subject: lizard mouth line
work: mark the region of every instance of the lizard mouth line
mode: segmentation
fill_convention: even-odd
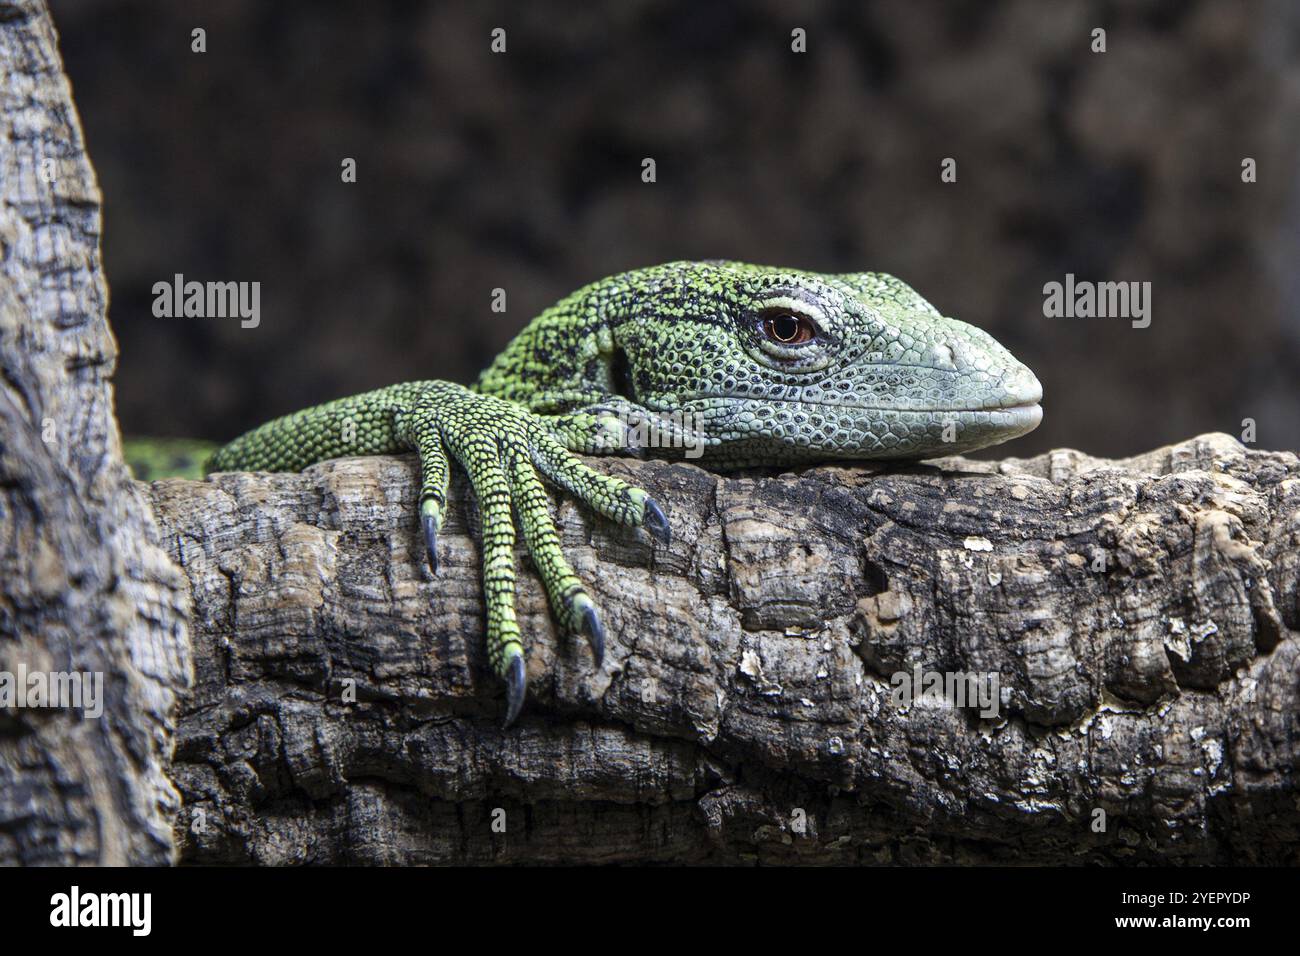
[[[1000,412],[1030,415],[1037,411],[1040,415],[1043,407],[1037,402],[1029,402],[1012,405],[969,407],[948,406],[919,408],[915,407],[877,406],[856,403],[836,402],[802,399],[776,399],[737,395],[695,395],[683,399],[676,409],[687,403],[717,398],[741,401],[751,401],[777,404],[828,407],[860,411],[926,414],[940,413],[957,414],[974,414],[984,412]],[[656,408],[646,405],[652,412],[669,412],[674,409]]]

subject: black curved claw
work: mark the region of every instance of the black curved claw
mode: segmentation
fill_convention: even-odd
[[[435,516],[427,514],[422,516],[422,523],[427,554],[430,567],[433,574],[437,575],[439,567],[437,553],[438,520]]]
[[[506,676],[507,688],[507,710],[502,729],[509,727],[518,716],[524,703],[526,682],[523,656],[514,656],[510,662]]]
[[[671,532],[668,522],[662,511],[653,500],[647,498],[644,504],[644,513],[643,524],[646,530],[666,546],[670,544]]]
[[[605,630],[596,609],[589,605],[583,610],[580,629],[587,637],[594,655],[596,667],[600,668],[603,661],[605,638]]]

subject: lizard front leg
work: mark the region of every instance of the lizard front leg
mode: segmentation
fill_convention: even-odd
[[[621,396],[610,395],[575,412],[547,416],[548,430],[565,449],[582,454],[613,454],[691,459],[700,457],[708,443],[703,420],[683,412],[661,412],[633,402]]]
[[[515,611],[515,565],[516,521],[544,586],[554,616],[564,631],[586,635],[598,666],[603,659],[605,632],[598,610],[564,556],[540,475],[566,490],[599,513],[626,525],[644,525],[663,541],[669,529],[661,511],[644,491],[590,469],[557,443],[548,432],[546,422],[515,403],[445,383],[433,383],[408,406],[394,410],[395,428],[403,443],[419,453],[422,475],[420,512],[431,568],[437,569],[436,544],[446,498],[448,454],[466,469],[481,513],[483,582],[487,614],[487,643],[490,663],[507,684],[507,727],[518,715],[525,696],[524,650]]]
[[[422,472],[418,511],[430,568],[437,573],[437,538],[445,515],[451,458],[467,471],[481,514],[487,646],[490,663],[507,684],[507,726],[517,717],[525,697],[524,647],[515,612],[515,566],[516,520],[540,576],[557,622],[568,632],[585,634],[599,666],[606,636],[597,608],[564,557],[541,477],[566,490],[599,513],[627,525],[642,525],[666,542],[668,527],[662,513],[644,491],[586,467],[549,434],[547,420],[508,400],[479,394],[459,385],[435,380],[406,383],[321,405],[274,420],[220,448],[206,467],[208,472],[240,469],[277,471],[298,470],[330,457],[416,451]]]

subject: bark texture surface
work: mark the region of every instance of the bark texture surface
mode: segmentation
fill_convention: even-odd
[[[190,583],[197,687],[181,721],[173,775],[185,798],[177,836],[190,862],[377,863],[590,861],[1300,863],[1300,809],[1295,781],[1300,673],[1300,467],[1294,454],[1253,451],[1214,433],[1128,461],[1101,461],[1070,450],[1025,459],[718,476],[686,464],[591,459],[651,491],[668,511],[675,538],[667,550],[557,498],[556,511],[568,555],[602,607],[610,635],[605,665],[597,672],[584,641],[556,633],[535,575],[520,576],[521,623],[529,640],[530,696],[519,724],[502,732],[503,688],[486,667],[474,508],[463,482],[455,483],[437,579],[428,574],[414,517],[415,459],[375,458],[328,461],[300,475],[232,474],[147,485],[167,547]],[[995,719],[942,704],[895,701],[893,674],[923,671],[997,673],[1006,699]]]
[[[0,863],[166,863],[173,858],[172,817],[180,802],[166,775],[177,694],[190,680],[185,582],[155,542],[151,513],[122,463],[110,381],[117,353],[105,316],[107,297],[99,256],[100,198],[57,51],[55,32],[41,2],[0,0],[0,673],[69,672],[102,674],[104,715],[93,719],[74,709],[0,708]]]

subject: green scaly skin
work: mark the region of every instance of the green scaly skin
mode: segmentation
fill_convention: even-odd
[[[467,471],[481,515],[489,660],[508,685],[507,725],[515,719],[524,700],[524,646],[514,611],[516,518],[560,625],[589,639],[598,667],[603,657],[604,630],[593,602],[563,555],[544,489],[543,478],[617,523],[643,527],[667,544],[670,525],[646,492],[586,467],[573,453],[683,456],[682,438],[699,443],[701,465],[723,468],[846,459],[913,459],[971,451],[1023,435],[1041,421],[1041,387],[1032,373],[984,331],[942,315],[905,283],[883,273],[822,274],[720,261],[678,262],[623,273],[588,285],[536,317],[470,388],[435,380],[399,384],[317,406],[268,422],[218,450],[207,469],[293,471],[332,457],[416,451],[423,471],[419,507],[431,567],[437,571],[436,538],[444,516],[451,459]],[[658,424],[671,447],[645,447],[643,425]]]

